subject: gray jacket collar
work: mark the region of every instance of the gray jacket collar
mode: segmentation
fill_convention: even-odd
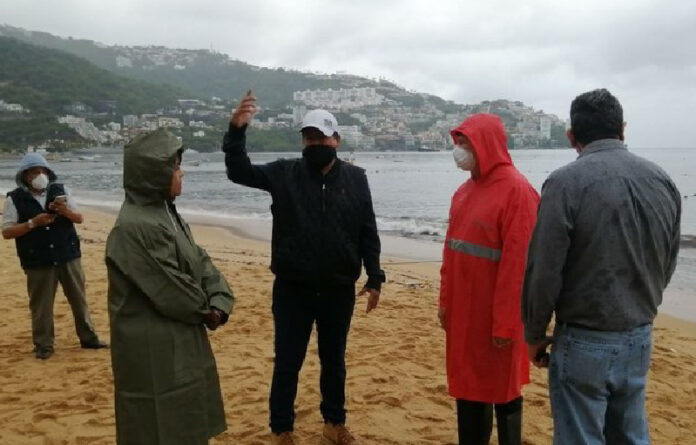
[[[584,147],[577,158],[581,158],[587,155],[602,151],[622,149],[622,150],[626,150],[627,148],[623,141],[616,139],[603,139],[594,141]]]

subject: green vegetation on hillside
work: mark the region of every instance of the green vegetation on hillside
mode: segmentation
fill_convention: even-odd
[[[115,113],[146,112],[175,103],[176,99],[185,94],[169,86],[157,85],[120,77],[68,53],[27,44],[7,37],[0,37],[0,99],[13,103],[19,103],[34,113],[64,114],[64,107],[76,102],[81,102],[95,109],[107,107]]]
[[[247,130],[247,142],[246,147],[249,152],[279,152],[292,151],[296,152],[302,149],[301,142],[301,137],[298,131],[294,129],[278,129],[262,130],[255,128],[251,128]],[[179,130],[172,130],[175,134],[183,138],[183,143],[185,148],[191,148],[201,152],[215,152],[221,149],[224,132],[217,128],[204,130],[205,135],[201,137],[194,137],[193,133],[199,130],[186,127]]]
[[[301,137],[299,133],[296,129],[286,129],[260,130],[252,128],[247,131],[247,148],[249,151],[262,152],[298,151],[302,149],[301,141]]]
[[[36,117],[7,120],[4,119],[0,120],[0,151],[11,151],[19,147],[24,148],[28,145],[46,141],[46,140],[63,141],[54,143],[51,148],[59,151],[69,147],[73,144],[82,141],[78,134],[72,129],[65,125],[59,124],[56,119],[49,115],[45,115],[42,117]]]
[[[0,36],[0,99],[6,102],[21,104],[30,113],[4,113],[0,122],[0,150],[23,149],[28,145],[42,143],[47,140],[63,140],[54,147],[68,146],[83,141],[75,131],[57,122],[57,117],[68,113],[65,108],[77,103],[81,103],[95,110],[119,116],[126,113],[140,113],[153,111],[160,107],[176,103],[177,98],[187,94],[169,86],[151,84],[118,76],[73,55],[58,50],[48,49]]]
[[[27,32],[21,29],[5,26],[0,26],[2,33],[6,35],[22,41],[68,52],[79,57],[86,59],[102,68],[123,76],[144,81],[168,84],[188,92],[192,98],[210,98],[214,96],[229,99],[241,97],[249,88],[259,92],[260,105],[264,107],[275,107],[284,106],[293,100],[292,93],[299,90],[323,88],[342,88],[344,83],[339,76],[321,76],[280,68],[261,68],[239,61],[232,61],[227,56],[205,50],[188,51],[195,58],[194,63],[186,65],[184,69],[175,69],[170,65],[156,65],[148,59],[133,57],[133,67],[118,66],[116,59],[119,54],[118,47],[106,47],[89,40],[65,39],[43,32]]]

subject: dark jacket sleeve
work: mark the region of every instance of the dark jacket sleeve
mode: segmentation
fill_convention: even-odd
[[[366,196],[364,216],[360,239],[360,251],[368,278],[366,287],[378,290],[381,290],[381,285],[385,280],[385,274],[380,265],[381,244],[377,228],[376,219],[373,207],[369,186],[366,175],[362,172]]]
[[[224,136],[222,150],[225,154],[225,161],[227,176],[231,181],[242,185],[261,189],[267,191],[272,192],[272,184],[271,180],[274,167],[277,163],[275,162],[263,165],[254,165],[249,158],[245,148],[246,142],[246,136],[245,134],[247,126],[239,127],[230,124],[227,132]]]
[[[571,232],[574,225],[573,216],[566,187],[549,178],[543,186],[536,224],[529,247],[527,266],[522,296],[522,317],[525,330],[525,340],[530,344],[538,343],[545,338],[547,328],[552,316],[563,285],[563,272],[570,243]]]

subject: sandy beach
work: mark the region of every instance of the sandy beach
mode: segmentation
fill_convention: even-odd
[[[439,273],[437,264],[391,264],[387,257],[383,261],[388,278],[379,309],[366,316],[364,299],[359,299],[348,345],[348,424],[368,444],[456,444],[454,401],[447,395],[444,362],[444,338],[436,319]],[[11,240],[0,243],[0,299],[4,311],[0,321],[0,445],[114,444],[113,388],[109,351],[82,350],[76,337],[70,309],[59,289],[55,306],[56,354],[46,362],[33,358],[26,282]],[[228,324],[210,335],[217,362],[225,402],[228,430],[210,442],[214,444],[265,444],[269,442],[267,402],[273,355],[273,334],[270,303],[272,275],[268,269],[270,243],[242,238],[223,228],[194,226],[196,241],[206,248],[233,288],[238,301]],[[652,441],[657,444],[693,444],[696,431],[696,324],[660,315],[656,323],[653,358],[648,387],[648,407]],[[103,257],[105,241],[115,216],[92,210],[85,212],[85,223],[78,228],[83,244],[83,264],[87,277],[88,299],[93,319],[102,339],[109,340],[106,273]],[[317,444],[321,428],[318,385],[319,371],[316,342],[313,337],[299,383],[296,430],[302,443]],[[545,372],[534,369],[531,384],[525,387],[524,444],[550,444],[552,430]]]

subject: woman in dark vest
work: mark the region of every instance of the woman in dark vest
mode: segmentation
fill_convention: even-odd
[[[17,188],[8,193],[3,213],[2,234],[4,239],[14,239],[21,265],[26,273],[32,318],[32,330],[35,356],[40,359],[48,359],[54,353],[54,334],[53,309],[56,289],[59,282],[71,307],[77,332],[82,348],[99,349],[108,346],[99,340],[91,321],[85,295],[84,273],[80,261],[81,255],[80,244],[74,225],[82,223],[83,218],[73,203],[64,186],[57,182],[57,177],[43,157],[36,153],[29,153],[22,160],[16,178]]]

